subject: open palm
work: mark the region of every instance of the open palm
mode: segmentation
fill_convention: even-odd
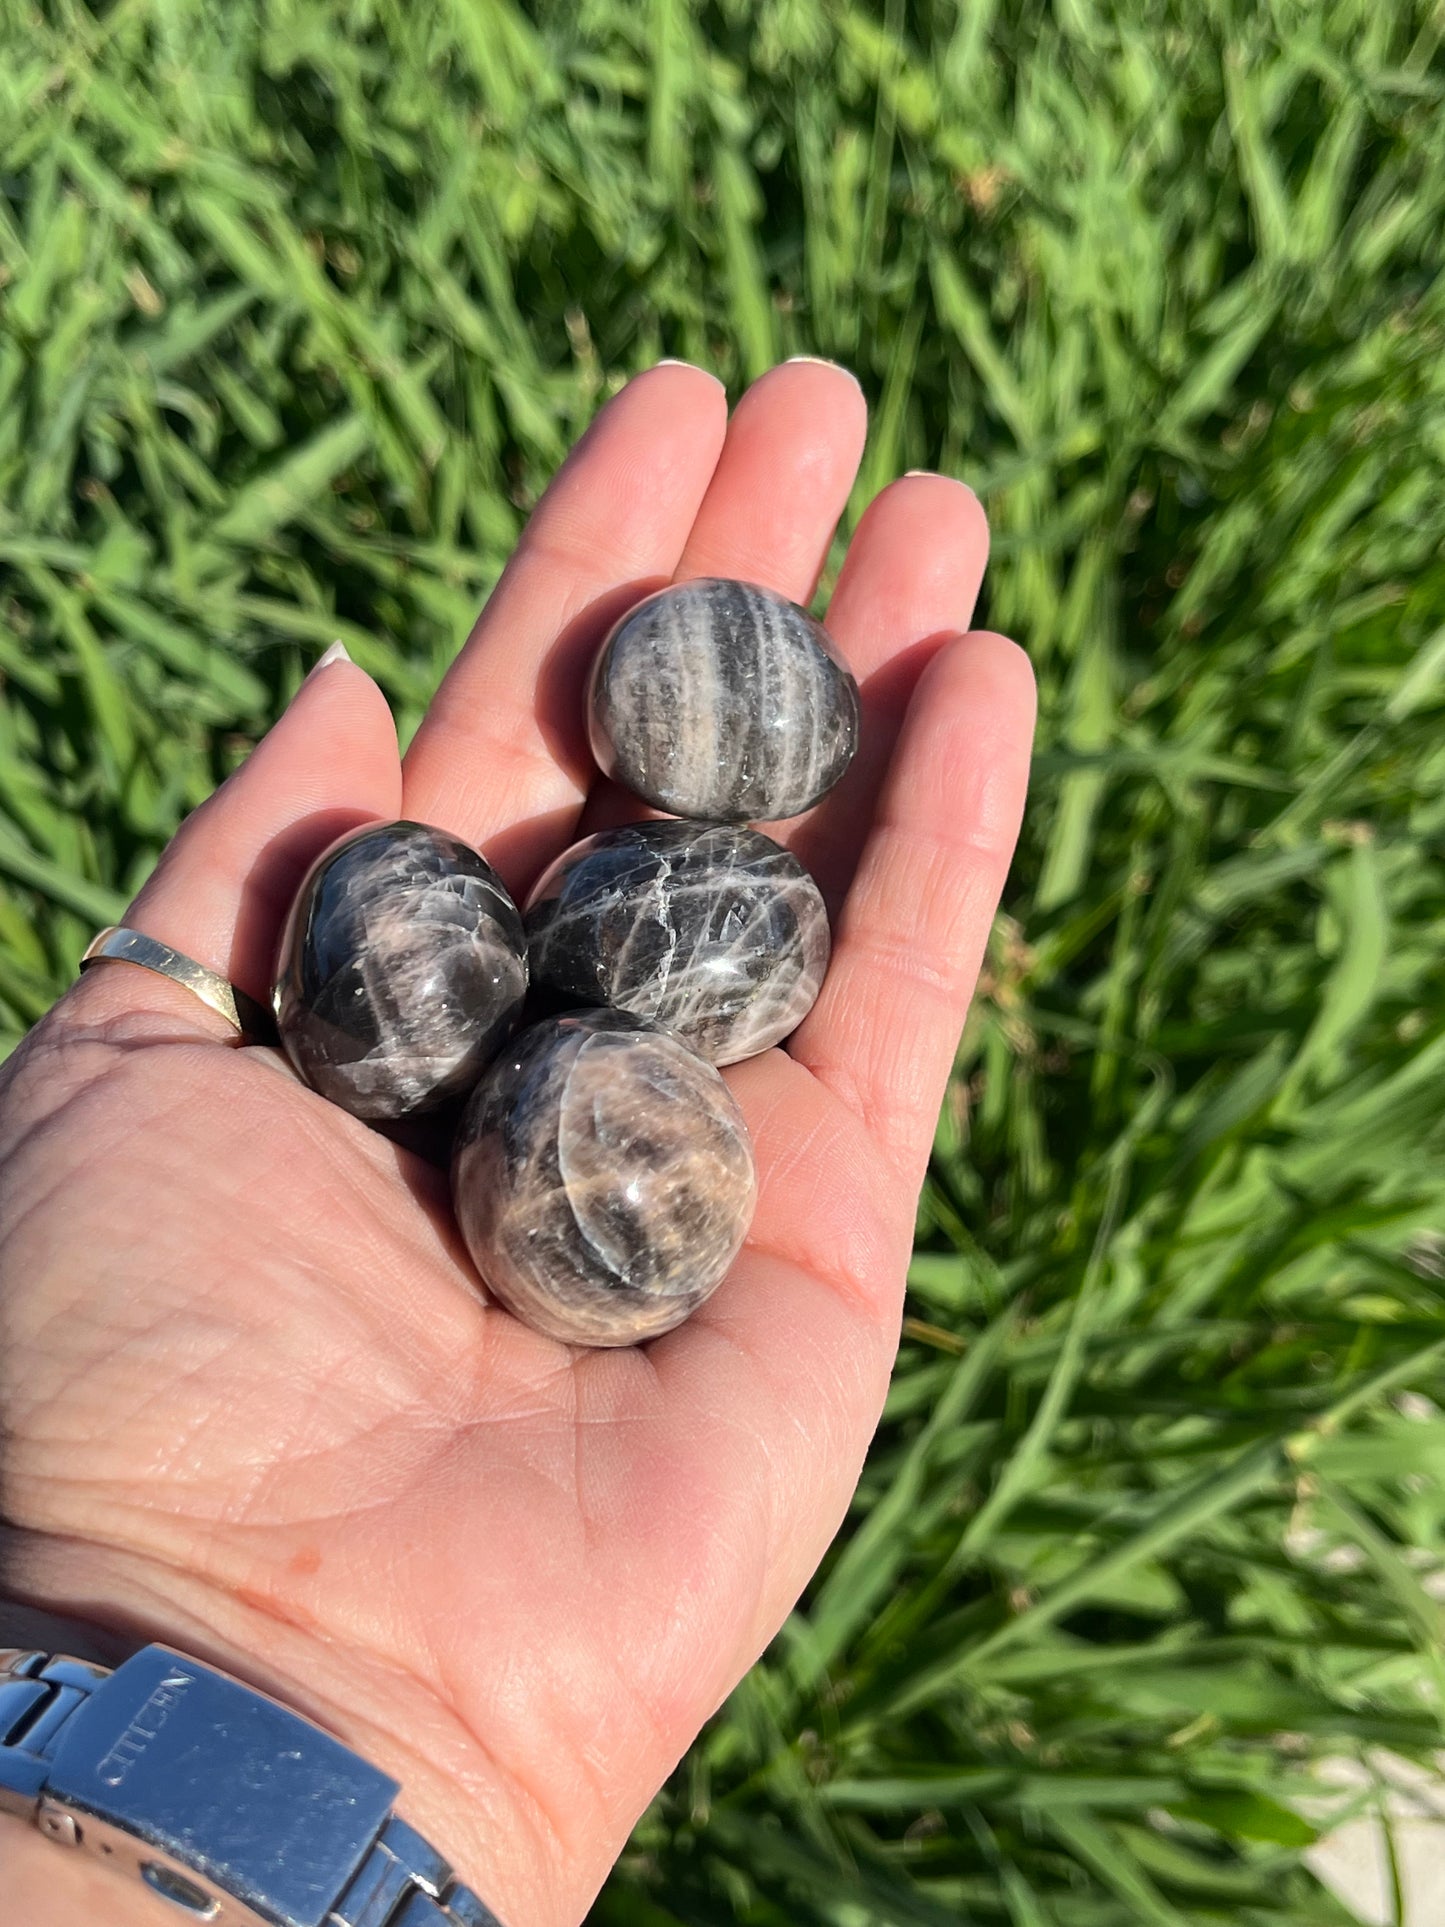
[[[686,1326],[640,1350],[577,1352],[531,1333],[485,1299],[450,1221],[443,1174],[300,1087],[274,1052],[229,1047],[225,1025],[175,985],[130,967],[105,965],[64,998],[8,1068],[0,1113],[0,1400],[6,1528],[3,1591],[212,1657],[322,1720],[404,1781],[403,1808],[509,1923],[578,1921],[641,1809],[709,1714],[779,1627],[842,1517],[880,1408],[895,1347],[915,1203],[941,1096],[1018,825],[1032,719],[1032,679],[1013,644],[967,630],[986,557],[986,528],[973,495],[939,476],[909,476],[884,489],[860,521],[827,619],[864,690],[862,750],[826,804],[782,833],[819,877],[835,916],[835,958],[820,1002],[789,1045],[727,1072],[756,1138],[761,1199],[748,1245],[720,1291]],[[354,822],[403,815],[446,827],[483,848],[518,895],[565,842],[628,808],[589,771],[580,716],[584,663],[626,603],[675,575],[738,575],[807,599],[852,483],[865,429],[857,384],[832,365],[796,361],[760,379],[732,414],[710,376],[672,363],[637,378],[605,409],[554,482],[404,761],[376,685],[345,661],[320,668],[245,767],[184,827],[127,919],[264,996],[285,901],[311,855]]]

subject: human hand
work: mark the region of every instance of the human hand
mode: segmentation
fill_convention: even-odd
[[[825,804],[782,832],[822,883],[835,920],[835,956],[819,1003],[789,1044],[726,1072],[755,1136],[761,1196],[748,1245],[721,1289],[686,1325],[640,1350],[578,1352],[537,1336],[485,1301],[452,1225],[443,1174],[301,1087],[275,1052],[232,1047],[225,1023],[176,985],[133,967],[102,966],[69,991],[7,1066],[0,1095],[1,1592],[210,1658],[322,1722],[404,1783],[400,1807],[512,1927],[577,1922],[645,1805],[704,1722],[775,1633],[842,1520],[888,1385],[919,1188],[953,1055],[1017,831],[1032,727],[1032,677],[1012,643],[967,631],[987,554],[983,512],[961,484],[920,474],[888,486],[861,519],[827,618],[864,691],[862,749]],[[126,919],[265,998],[280,919],[309,858],[354,822],[405,815],[448,828],[485,850],[519,898],[544,863],[582,830],[643,813],[594,777],[581,721],[584,664],[620,609],[673,575],[739,575],[807,599],[854,478],[865,428],[858,386],[833,365],[800,360],[769,372],[728,416],[720,384],[683,364],[649,370],[607,406],[559,473],[402,763],[382,694],[354,664],[320,667],[242,769],[180,831]]]

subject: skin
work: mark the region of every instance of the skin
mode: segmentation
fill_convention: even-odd
[[[1018,829],[1033,721],[1033,677],[1015,644],[969,627],[987,556],[986,521],[967,487],[914,474],[886,487],[862,516],[826,618],[864,690],[863,749],[837,792],[781,835],[820,879],[836,924],[835,957],[819,1003],[788,1045],[726,1072],[756,1138],[761,1198],[749,1243],[723,1287],[686,1326],[639,1351],[581,1352],[535,1336],[486,1300],[450,1222],[443,1174],[300,1087],[274,1052],[236,1048],[226,1025],[180,987],[132,966],[97,967],[63,998],[7,1066],[0,1084],[0,1585],[13,1607],[73,1615],[113,1654],[157,1637],[225,1666],[324,1723],[403,1782],[401,1808],[512,1927],[578,1922],[655,1789],[783,1621],[842,1520],[880,1411],[896,1346],[916,1201],[950,1066]],[[808,599],[857,470],[866,422],[858,384],[835,365],[800,360],[769,371],[728,414],[723,388],[700,369],[666,363],[633,380],[601,413],[554,480],[403,763],[380,690],[347,660],[320,666],[242,769],[183,826],[126,919],[265,996],[278,927],[305,864],[344,827],[401,814],[445,827],[483,848],[517,896],[575,835],[640,813],[589,771],[578,696],[589,655],[621,608],[672,577],[733,574]],[[175,1918],[8,1821],[0,1829],[0,1873],[24,1920]],[[0,1616],[0,1644],[46,1639]]]

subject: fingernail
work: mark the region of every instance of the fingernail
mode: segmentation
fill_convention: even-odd
[[[783,365],[808,364],[814,365],[842,373],[857,382],[858,378],[853,371],[840,362],[829,358],[811,354],[797,354],[789,357]]]
[[[697,364],[681,358],[666,357],[653,364],[654,367],[674,367],[685,368],[692,372],[702,374],[717,383],[719,387],[725,386],[720,378],[710,370],[703,368]]]
[[[308,676],[314,676],[327,667],[338,662],[352,662],[353,660],[342,641],[338,638],[326,649],[313,666]]]
[[[925,469],[916,468],[905,471],[904,478],[914,477],[931,478],[938,472]]]

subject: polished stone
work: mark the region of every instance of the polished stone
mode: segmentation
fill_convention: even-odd
[[[815,1001],[827,967],[830,945],[827,913],[818,887],[796,858],[758,830],[732,825],[662,819],[605,831],[579,842],[555,861],[536,886],[525,910],[532,980],[572,998],[626,1009],[671,1030],[712,1063],[727,1064],[755,1055],[792,1033]]]
[[[747,1232],[756,1199],[753,1158],[747,1128],[720,1074],[672,1036],[628,1013],[586,1009],[534,1024],[510,1043],[476,1087],[458,1134],[451,1178],[457,1223],[485,1284],[496,1298],[533,1329],[565,1342],[594,1346],[628,1346],[672,1329],[721,1283]]]
[[[794,816],[815,804],[843,775],[857,747],[860,711],[857,686],[827,632],[802,609],[769,590],[733,580],[703,578],[668,587],[638,604],[616,624],[599,651],[588,692],[589,728],[593,752],[603,772],[657,807],[682,816],[730,821],[769,820]]]
[[[414,822],[392,822],[354,830],[322,854],[301,887],[282,940],[273,1002],[283,1046],[299,1074],[313,1089],[358,1117],[376,1121],[412,1117],[467,1094],[516,1022],[527,987],[525,939],[518,911],[493,869],[474,849],[445,832]]]

